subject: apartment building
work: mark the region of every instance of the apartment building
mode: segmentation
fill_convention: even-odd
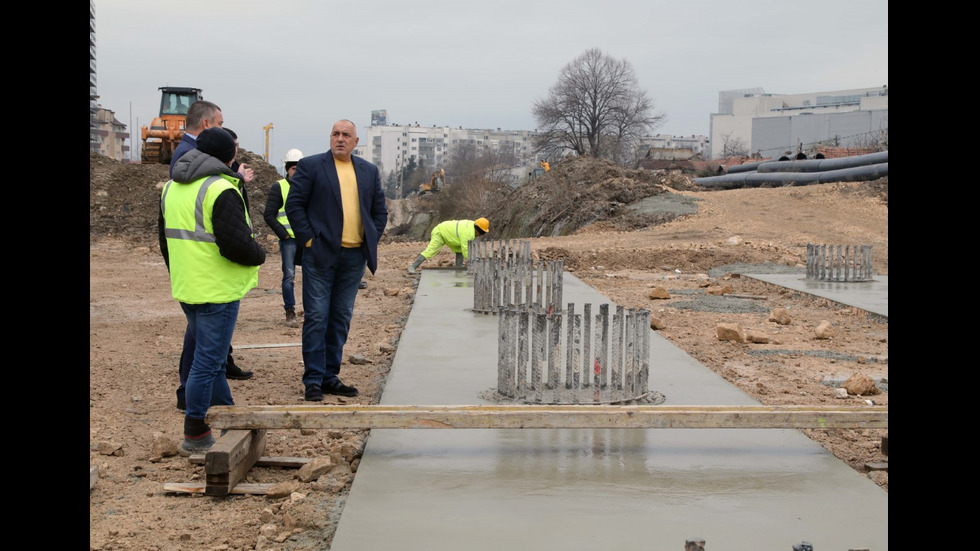
[[[710,115],[710,159],[716,159],[735,154],[771,158],[790,153],[814,151],[818,146],[851,147],[858,148],[887,143],[888,117],[888,87],[877,87],[795,94],[770,94],[759,88],[723,91],[719,93],[719,111]]]
[[[454,148],[469,144],[482,154],[490,152],[502,155],[511,155],[515,162],[511,172],[515,182],[529,171],[528,167],[537,166],[538,160],[534,154],[532,141],[533,131],[492,129],[465,129],[461,127],[437,126],[425,127],[415,123],[407,125],[389,124],[385,110],[372,112],[372,125],[359,132],[362,138],[354,153],[370,161],[378,166],[383,178],[394,172],[396,174],[414,158],[416,165],[422,164],[432,170],[445,167]]]
[[[129,161],[131,156],[128,141],[130,137],[126,125],[117,120],[113,111],[98,105],[96,111],[96,117],[92,132],[97,138],[97,142],[93,142],[93,151],[120,161]]]

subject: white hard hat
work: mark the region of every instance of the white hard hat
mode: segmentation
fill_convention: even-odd
[[[287,151],[283,159],[283,164],[291,162],[295,163],[304,157],[302,153],[299,149],[294,148]]]

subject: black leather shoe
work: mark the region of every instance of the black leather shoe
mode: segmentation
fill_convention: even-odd
[[[252,378],[254,374],[252,371],[244,371],[240,368],[236,366],[231,366],[226,369],[226,378],[230,380],[246,380]]]
[[[350,397],[357,396],[359,393],[355,387],[349,386],[344,384],[338,380],[338,381],[330,385],[326,385],[322,389],[324,393]]]
[[[310,384],[305,386],[305,393],[304,397],[305,401],[323,401],[323,394],[320,386],[315,384]]]

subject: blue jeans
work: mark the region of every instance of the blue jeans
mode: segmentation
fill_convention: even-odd
[[[225,374],[228,351],[230,347],[239,309],[239,300],[228,303],[216,304],[212,303],[194,304],[180,303],[188,324],[188,331],[194,335],[193,357],[185,388],[186,407],[185,417],[204,420],[210,405],[234,405],[230,389]]]
[[[303,282],[302,296],[305,313],[302,335],[302,351],[304,363],[303,384],[330,385],[338,381],[343,349],[347,339],[359,285],[366,266],[366,260],[360,248],[342,248],[334,265],[324,272],[317,270],[312,253],[307,248],[302,256]]]
[[[292,238],[288,238],[279,242],[282,271],[283,275],[281,283],[284,309],[289,309],[294,308],[295,304],[294,284],[295,276],[295,258],[297,247],[296,239]]]
[[[187,380],[189,375],[193,359],[196,341],[195,334],[191,331],[190,324],[185,330],[182,350],[179,362],[179,385],[176,392],[178,402],[185,401]],[[232,353],[232,348],[230,345],[227,357],[226,370],[229,364],[233,362]],[[217,405],[213,400],[211,405]]]

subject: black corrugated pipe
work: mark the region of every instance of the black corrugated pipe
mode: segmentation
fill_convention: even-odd
[[[727,167],[727,173],[731,174],[734,173],[739,173],[756,170],[761,164],[772,161],[757,161],[759,162],[746,163],[744,164]]]
[[[759,173],[776,172],[819,172],[884,163],[888,163],[888,151],[869,154],[829,159],[774,162],[762,162],[757,169]]]
[[[880,163],[888,162],[888,151],[870,154],[830,159],[820,159],[801,161],[780,161],[766,160],[727,167],[726,173],[731,174],[757,170],[761,172],[775,172],[779,171],[792,172],[813,172],[827,170],[833,170]]]
[[[764,184],[787,184],[792,183],[799,186],[820,183],[826,183],[846,181],[862,181],[878,179],[888,175],[888,162],[836,170],[829,170],[821,172],[772,172],[768,173],[752,172],[701,178],[695,178],[695,183],[706,188],[734,189],[745,187],[758,187]]]

